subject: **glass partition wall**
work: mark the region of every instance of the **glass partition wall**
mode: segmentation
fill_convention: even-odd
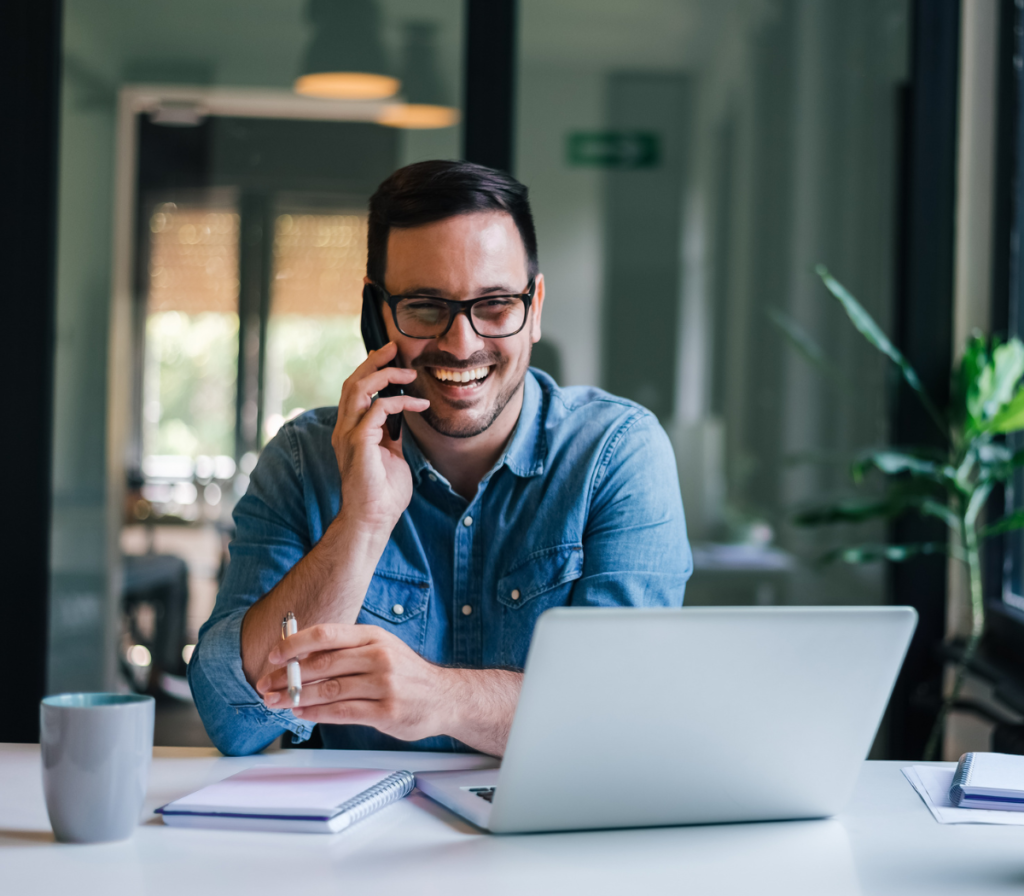
[[[848,540],[884,541],[885,529],[801,530],[791,524],[794,509],[847,489],[849,462],[859,449],[887,443],[886,369],[811,270],[819,262],[828,266],[890,333],[895,322],[902,115],[907,79],[909,4],[903,0],[840,3],[722,0],[593,4],[587,0],[522,0],[517,92],[516,173],[531,189],[547,286],[544,337],[559,356],[566,383],[596,383],[652,408],[674,443],[697,567],[686,603],[882,603],[886,601],[883,567],[816,566],[812,560]]]
[[[161,3],[156,0],[67,0],[64,4],[58,316],[49,691],[141,687],[170,700],[189,697],[182,677],[199,627],[211,609],[231,532],[231,511],[264,444],[284,421],[304,409],[336,403],[344,377],[365,357],[356,319],[365,259],[365,213],[369,193],[393,169],[416,159],[459,156],[464,8],[461,0],[225,0]],[[341,59],[354,40],[394,96],[327,95],[317,83],[320,59]],[[158,721],[157,742],[194,743],[181,714],[160,712],[186,726],[176,733]]]
[[[365,254],[366,199],[384,176],[408,161],[461,157],[465,6],[461,0],[334,0],[324,3],[235,0],[65,0],[50,662],[50,691],[138,687],[178,695],[191,644],[214,599],[230,530],[230,512],[262,447],[285,421],[305,409],[335,403],[344,377],[364,356],[357,319]],[[530,187],[548,290],[542,339],[534,360],[566,385],[597,384],[652,408],[672,437],[697,564],[687,603],[876,603],[886,600],[881,567],[816,567],[813,558],[855,536],[851,531],[799,530],[790,524],[794,508],[844,490],[852,453],[887,440],[886,371],[810,270],[826,263],[890,332],[894,325],[902,134],[907,79],[908,1],[718,0],[519,0],[513,173]],[[295,94],[313,45],[331,38],[325,9],[370,11],[386,72],[406,85],[396,98],[358,101]],[[858,531],[859,540],[882,540],[883,531]]]

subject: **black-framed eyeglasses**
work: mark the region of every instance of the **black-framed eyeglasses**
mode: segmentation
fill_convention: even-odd
[[[416,295],[394,296],[377,284],[372,284],[378,294],[389,306],[398,331],[409,338],[426,339],[441,338],[449,331],[458,314],[465,312],[475,333],[484,338],[506,338],[518,333],[524,328],[535,291],[535,281],[531,279],[524,294],[490,295],[464,301],[450,300],[437,297]]]

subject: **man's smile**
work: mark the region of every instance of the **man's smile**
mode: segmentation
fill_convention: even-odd
[[[456,369],[441,367],[427,367],[435,379],[445,383],[466,384],[482,382],[491,372],[493,365],[463,369]]]

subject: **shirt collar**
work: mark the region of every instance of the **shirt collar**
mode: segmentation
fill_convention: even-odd
[[[404,426],[403,433],[403,452],[405,459],[409,466],[416,485],[419,485],[423,473],[430,469],[430,465],[408,428]]]
[[[533,373],[528,370],[524,380],[524,393],[522,409],[514,434],[497,466],[505,464],[513,474],[525,478],[543,474],[547,449],[544,422],[542,418],[546,417],[547,405],[547,397]]]
[[[548,398],[532,371],[528,371],[524,379],[524,392],[522,408],[513,435],[491,473],[484,479],[489,479],[492,474],[504,464],[512,473],[523,478],[529,478],[543,473],[547,449],[545,433],[542,417],[546,416]],[[422,476],[431,466],[407,428],[403,442],[403,453],[418,486]]]

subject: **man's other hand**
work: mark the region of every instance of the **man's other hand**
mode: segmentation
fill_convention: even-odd
[[[342,512],[354,520],[380,530],[388,536],[412,497],[411,473],[403,457],[401,438],[393,442],[386,433],[385,424],[387,416],[405,411],[421,412],[429,406],[429,400],[406,396],[382,397],[374,401],[373,396],[391,384],[407,385],[417,378],[416,370],[384,366],[396,358],[397,348],[394,343],[389,343],[369,355],[344,382],[339,402],[337,421],[331,438],[342,484]]]
[[[266,658],[275,669],[255,682],[269,709],[291,709],[296,716],[313,723],[366,725],[402,740],[415,740],[438,735],[451,735],[474,749],[500,757],[504,752],[522,681],[522,673],[496,669],[458,669],[442,667],[426,661],[396,636],[374,625],[327,623],[306,628],[274,647]],[[300,661],[302,674],[301,705],[292,709],[287,692],[286,663],[294,658]]]
[[[452,671],[427,662],[397,637],[375,625],[322,624],[304,630],[288,638],[268,656],[269,663],[282,666],[292,659],[300,660],[302,675],[301,706],[293,709],[294,715],[314,723],[367,725],[403,740],[414,740],[444,733],[451,723],[444,710],[449,701],[444,698],[453,685],[446,674]],[[285,668],[279,668],[257,681],[256,687],[270,708],[290,708]]]

